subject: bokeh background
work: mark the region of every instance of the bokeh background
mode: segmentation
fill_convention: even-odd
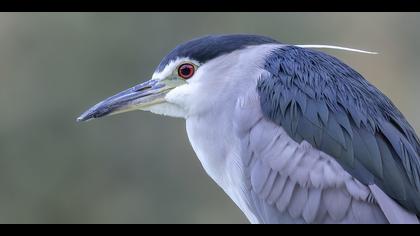
[[[332,44],[380,52],[379,56],[329,50],[324,50],[340,58],[357,70],[392,99],[416,130],[420,131],[420,13],[0,13],[0,223],[248,223],[241,212],[212,180],[206,175],[188,142],[184,120],[158,116],[144,112],[128,113],[77,125],[75,118],[88,107],[108,96],[148,79],[163,56],[179,43],[204,34],[238,33],[263,34],[287,43],[302,44]]]

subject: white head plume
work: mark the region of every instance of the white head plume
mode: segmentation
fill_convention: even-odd
[[[378,54],[377,52],[373,52],[367,51],[356,49],[344,47],[328,45],[296,45],[294,46],[305,48],[321,48],[334,49],[348,51],[363,53],[370,54]]]

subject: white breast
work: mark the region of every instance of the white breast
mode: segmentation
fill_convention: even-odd
[[[225,192],[245,214],[252,223],[257,221],[244,196],[247,186],[246,174],[242,165],[241,157],[239,156],[240,142],[233,134],[233,130],[231,125],[227,125],[223,128],[217,125],[218,121],[213,120],[211,121],[204,119],[189,118],[186,123],[187,131],[190,142],[205,171]]]

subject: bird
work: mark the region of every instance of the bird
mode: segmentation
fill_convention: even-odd
[[[339,59],[325,52],[320,48],[330,48],[370,53],[362,50],[324,45],[298,45],[283,43],[267,36],[247,34],[219,34],[200,36],[178,45],[161,60],[150,79],[104,100],[93,106],[76,119],[80,122],[135,110],[141,110],[185,120],[188,139],[204,170],[238,207],[252,224],[419,224],[420,208],[420,141],[414,129],[390,99],[355,70]]]

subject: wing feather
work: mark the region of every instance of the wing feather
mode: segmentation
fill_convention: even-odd
[[[266,59],[269,63],[264,66],[265,71],[257,83],[257,90],[260,100],[261,110],[265,118],[282,127],[293,140],[300,143],[304,140],[316,148],[332,157],[353,177],[366,186],[374,184],[408,210],[416,214],[420,214],[420,142],[414,130],[401,113],[385,95],[367,81],[358,73],[338,59],[321,52],[305,48],[292,46],[284,46],[273,51]],[[320,187],[324,184],[322,174],[312,171],[309,176],[312,183],[315,187]],[[353,185],[349,184],[347,188],[360,198],[363,194],[357,192]],[[276,164],[285,162],[285,160],[271,160],[275,169]],[[314,169],[318,171],[320,166],[315,164]],[[326,175],[330,174],[327,169]]]

